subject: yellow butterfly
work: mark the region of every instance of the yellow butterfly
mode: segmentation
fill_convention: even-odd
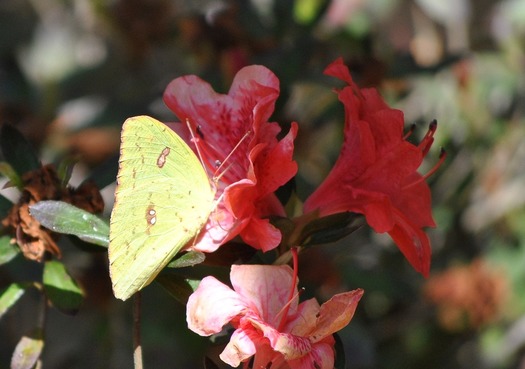
[[[115,197],[115,204],[112,211],[110,224],[109,267],[114,295],[124,301],[150,283],[174,256],[186,245],[199,234],[216,205],[214,201],[215,191],[199,159],[184,141],[172,130],[164,124],[148,116],[140,116],[127,119],[122,128],[119,167]]]

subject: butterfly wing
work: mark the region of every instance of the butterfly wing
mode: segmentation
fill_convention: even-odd
[[[109,265],[114,294],[118,298],[125,300],[151,282],[173,257],[200,232],[213,208],[214,192],[211,187],[206,173],[197,157],[182,139],[163,123],[146,116],[140,116],[127,119],[123,126],[121,138],[121,150],[114,207],[111,216],[110,226]]]

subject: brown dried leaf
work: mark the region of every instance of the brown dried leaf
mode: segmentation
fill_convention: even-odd
[[[53,165],[49,164],[37,170],[26,173],[22,178],[24,186],[19,202],[12,207],[7,217],[2,220],[2,224],[13,236],[12,242],[16,242],[26,258],[40,262],[44,260],[46,253],[61,258],[61,252],[56,242],[59,235],[43,227],[29,214],[29,206],[43,200],[59,200],[67,202],[92,213],[99,213],[104,209],[104,204],[98,188],[92,182],[85,182],[75,190],[69,186],[63,187],[55,169]]]

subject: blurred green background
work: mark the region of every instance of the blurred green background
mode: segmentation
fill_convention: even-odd
[[[421,171],[426,172],[437,162],[440,145],[448,150],[447,162],[430,178],[437,228],[429,231],[433,249],[431,277],[426,280],[411,269],[390,239],[364,228],[335,244],[316,247],[301,255],[300,277],[309,297],[315,295],[321,302],[337,292],[362,287],[366,292],[350,325],[339,333],[345,349],[347,368],[361,369],[462,368],[525,368],[525,14],[524,0],[366,0],[259,0],[243,1],[197,0],[1,0],[0,5],[0,121],[12,123],[34,144],[46,164],[70,156],[78,160],[71,183],[78,183],[94,170],[115,171],[121,123],[131,115],[148,114],[165,121],[176,120],[162,102],[163,89],[174,77],[195,73],[212,84],[217,91],[226,92],[236,71],[244,65],[261,64],[270,68],[281,80],[281,94],[273,118],[286,128],[292,120],[300,125],[295,156],[300,168],[296,179],[298,196],[303,199],[324,179],[340,150],[344,112],[332,89],[338,82],[322,75],[323,68],[342,55],[360,87],[377,87],[391,105],[404,111],[406,122],[417,124],[414,142],[426,132],[426,126],[434,117],[439,123],[436,141]],[[43,359],[44,368],[128,368],[132,366],[131,304],[113,300],[109,286],[105,253],[85,253],[68,244],[63,244],[63,261],[86,290],[86,301],[76,317],[49,310]],[[144,290],[144,352],[146,368],[199,368],[205,349],[212,356],[218,353],[206,340],[186,330],[185,309],[160,288],[154,285]],[[26,295],[0,322],[0,368],[8,368],[12,351],[23,333],[34,325],[38,296]],[[0,269],[0,290],[13,281],[35,278],[42,270],[35,262],[29,269],[19,261]],[[112,206],[113,185],[104,189],[107,216]],[[14,198],[14,191],[2,190],[2,195]]]

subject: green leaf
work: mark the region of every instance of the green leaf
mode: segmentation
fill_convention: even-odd
[[[186,304],[189,297],[194,291],[198,285],[199,281],[185,279],[185,278],[179,275],[172,273],[162,273],[157,276],[155,280],[157,282],[173,297],[182,304]]]
[[[78,310],[83,300],[83,295],[82,291],[73,278],[68,273],[63,263],[55,260],[45,262],[43,276],[44,291],[47,297],[57,309],[67,314],[75,314]]]
[[[5,162],[0,162],[0,172],[4,177],[8,178],[12,185],[18,188],[18,189],[22,189],[23,187],[23,182],[20,176],[13,168],[9,163]]]
[[[11,238],[8,236],[1,236],[0,239],[0,265],[2,265],[8,263],[20,253],[20,249],[15,245],[11,244]]]
[[[30,334],[23,336],[17,345],[13,353],[11,361],[11,369],[30,369],[34,367],[42,352],[44,344],[42,328],[37,328],[30,333]]]
[[[12,283],[1,293],[0,298],[0,318],[18,301],[25,292],[30,285],[31,284],[25,283]]]
[[[20,176],[26,173],[41,167],[41,164],[32,146],[18,130],[9,124],[3,124],[0,130],[0,148],[5,159],[18,174]]]
[[[74,167],[78,160],[77,160],[73,158],[63,158],[65,159],[61,160],[58,166],[57,170],[58,178],[60,178],[63,187],[64,187],[68,184],[72,174],[73,170]]]
[[[349,212],[339,213],[316,219],[305,226],[303,230],[300,238],[302,246],[307,246],[330,243],[341,239],[352,233],[361,227],[366,223],[363,215]]]
[[[204,253],[196,251],[190,251],[183,254],[179,257],[170,262],[166,267],[175,268],[180,268],[193,266],[201,263],[206,259]]]
[[[95,215],[64,202],[60,201],[50,201],[42,201],[30,206],[30,214],[45,227],[55,232],[74,235],[87,242],[102,246],[107,247],[109,242],[109,226],[106,222]]]

